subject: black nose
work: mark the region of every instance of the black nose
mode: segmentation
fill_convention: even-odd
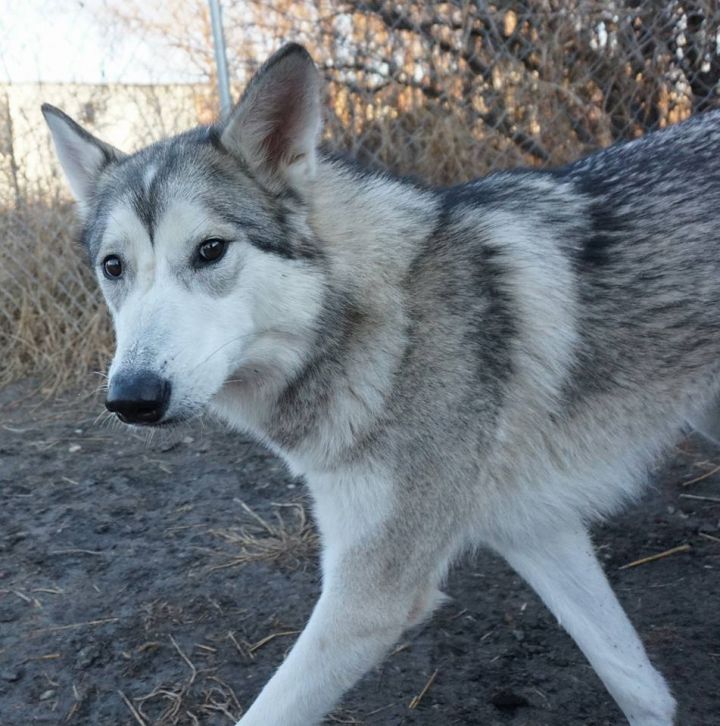
[[[167,409],[170,398],[171,387],[170,382],[149,371],[138,371],[131,373],[121,373],[114,376],[110,382],[105,404],[108,410],[117,414],[118,418],[125,423],[142,424],[151,424],[159,422]]]

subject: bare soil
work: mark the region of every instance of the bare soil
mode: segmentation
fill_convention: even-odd
[[[0,722],[5,726],[36,724],[148,725],[185,724],[231,725],[277,667],[309,615],[319,589],[315,541],[301,482],[291,480],[280,462],[253,442],[208,423],[151,438],[97,421],[100,402],[67,397],[50,405],[32,396],[29,383],[0,390]],[[409,633],[382,665],[353,689],[327,723],[369,724],[561,726],[621,724],[623,718],[578,650],[526,585],[500,560],[485,552],[455,568],[446,588],[453,599],[427,624]],[[652,477],[655,484],[641,503],[593,533],[604,565],[620,598],[678,699],[682,726],[720,724],[720,472],[706,476],[720,463],[720,451],[695,438],[682,442]],[[659,559],[622,570],[622,565],[684,545],[689,547]]]

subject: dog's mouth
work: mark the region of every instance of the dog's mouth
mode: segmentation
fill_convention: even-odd
[[[161,425],[163,422],[157,419],[154,414],[148,415],[142,413],[134,414],[133,416],[129,416],[116,410],[115,414],[118,419],[123,423],[130,425],[152,426]]]
[[[127,425],[131,426],[147,428],[165,428],[180,424],[188,420],[191,416],[174,416],[158,420],[149,420],[145,421],[136,419],[131,419],[120,413],[116,413],[118,420]]]

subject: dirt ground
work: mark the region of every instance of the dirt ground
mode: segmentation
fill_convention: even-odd
[[[254,443],[209,423],[151,438],[99,421],[100,402],[67,397],[50,405],[32,397],[26,384],[0,390],[0,722],[5,726],[36,724],[146,725],[153,724],[231,724],[249,704],[286,653],[309,614],[319,588],[315,541],[301,482],[291,480],[279,461]],[[446,589],[453,599],[426,625],[409,633],[382,665],[353,689],[327,723],[368,724],[563,726],[621,724],[622,717],[577,649],[533,594],[503,562],[484,553],[454,569]],[[711,473],[720,462],[720,451],[690,438],[652,476],[657,485],[641,503],[595,532],[595,540],[616,591],[680,702],[680,725],[720,725],[720,474]],[[682,550],[652,562],[622,569],[628,562],[683,546]]]

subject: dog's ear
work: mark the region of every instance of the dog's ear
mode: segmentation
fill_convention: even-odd
[[[49,104],[42,104],[42,112],[49,127],[60,163],[73,194],[83,209],[91,197],[99,174],[108,165],[126,156],[110,145],[96,138],[59,109]]]
[[[321,112],[321,86],[319,74],[309,53],[300,45],[291,43],[276,52],[255,75],[224,126],[220,140],[225,148],[241,157],[271,188],[278,190],[288,185],[294,185],[314,176],[317,145],[322,125]]]

